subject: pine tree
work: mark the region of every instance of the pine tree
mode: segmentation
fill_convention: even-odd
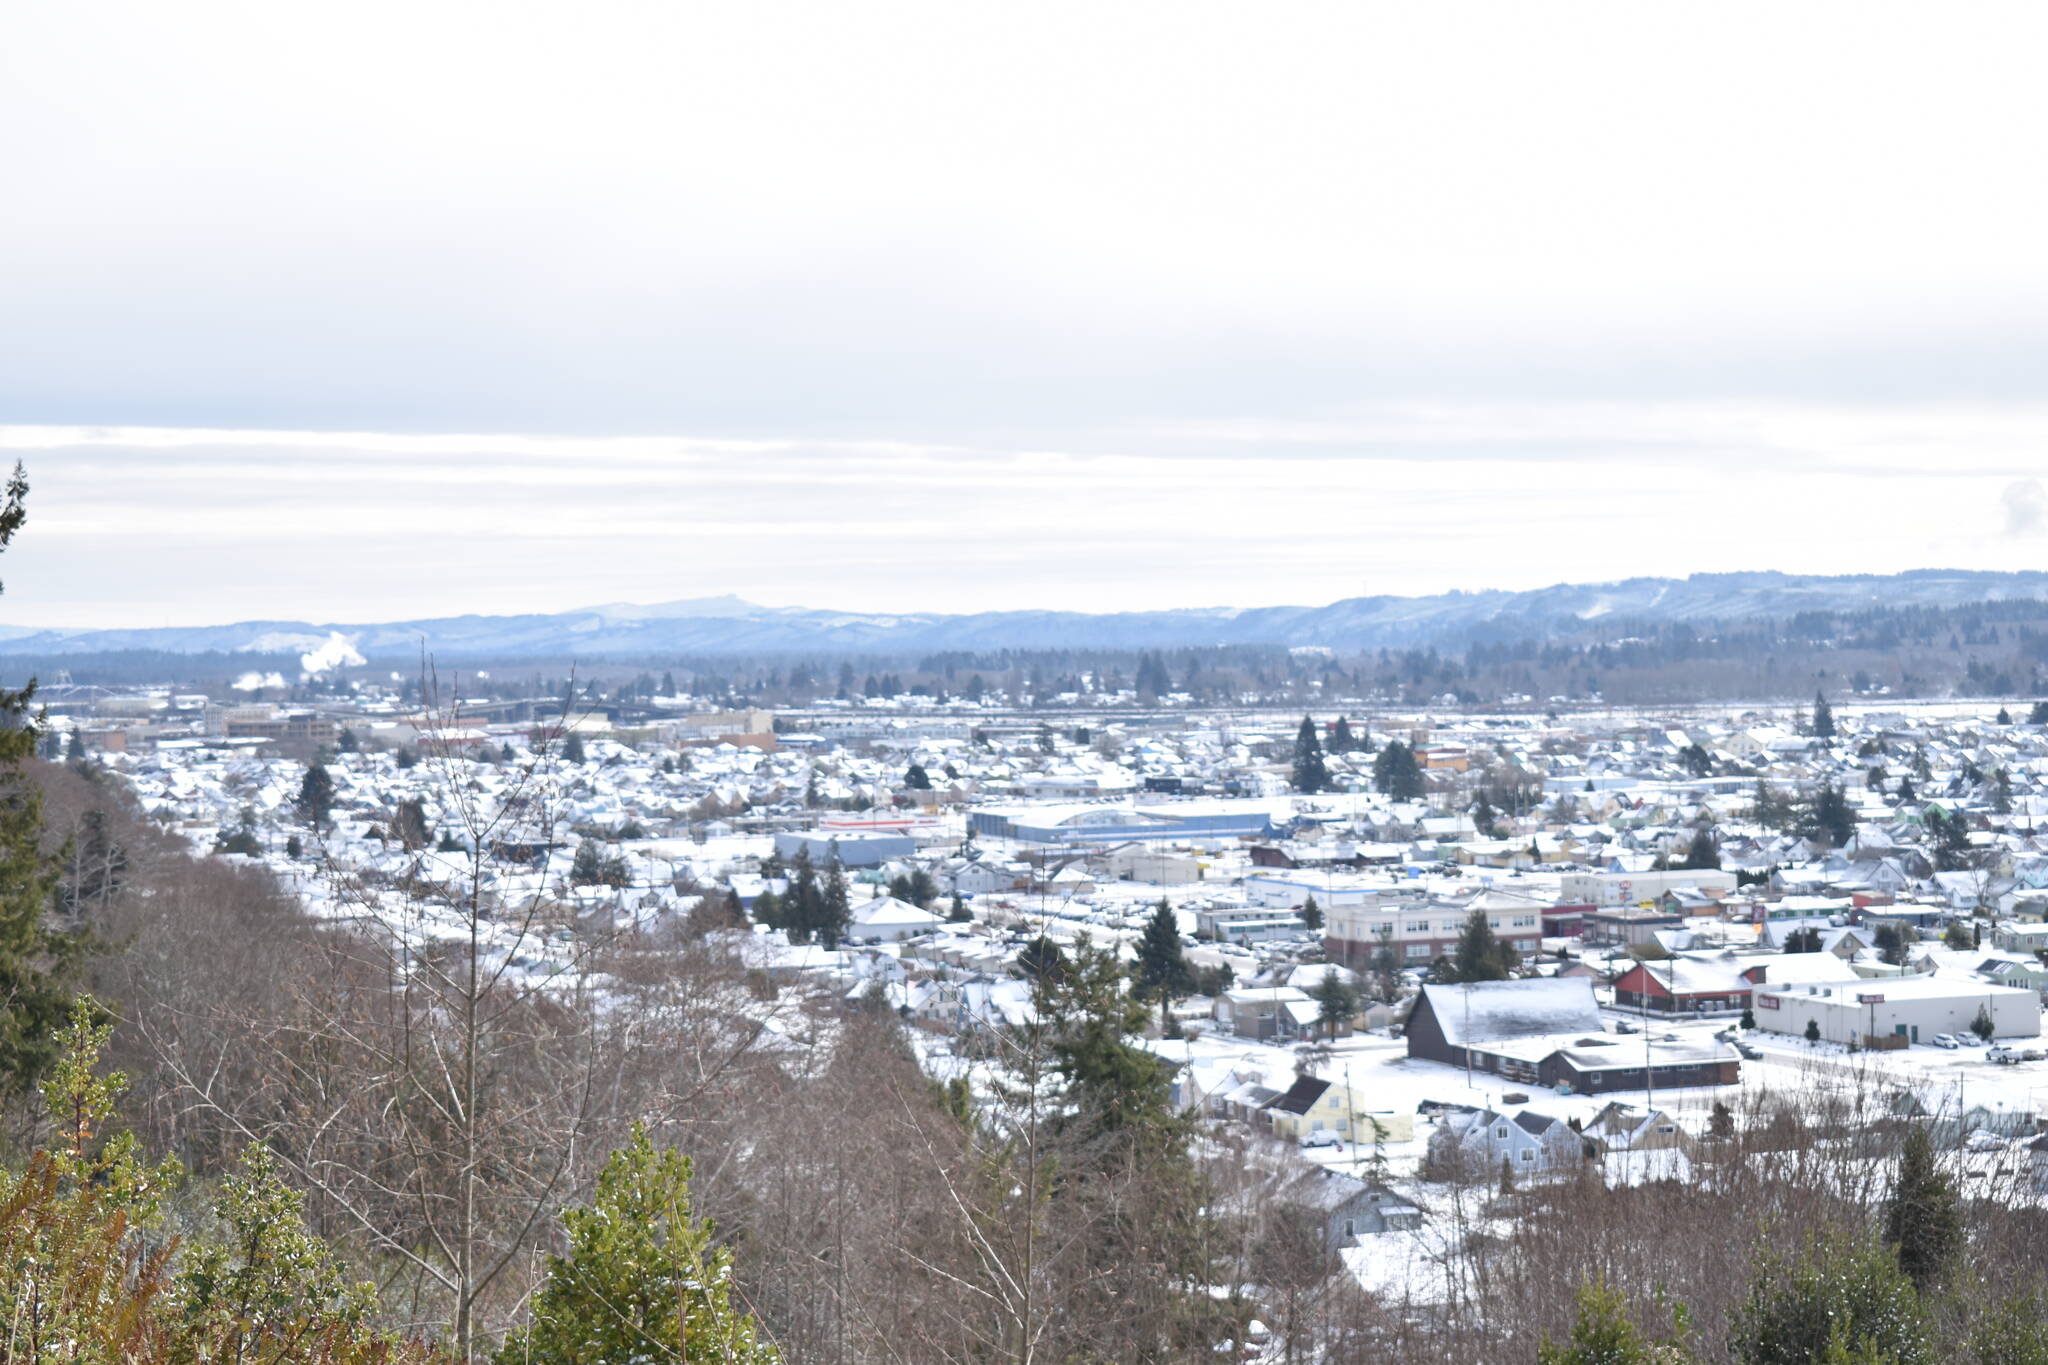
[[[565,737],[560,750],[561,762],[580,764],[587,762],[585,747],[580,733],[571,729]]]
[[[819,909],[814,925],[814,936],[819,943],[826,946],[836,945],[842,940],[850,924],[850,907],[848,886],[841,863],[835,854],[830,860],[827,873],[818,903]]]
[[[1359,1003],[1358,993],[1334,967],[1329,967],[1311,994],[1319,1006],[1318,1021],[1334,1039],[1342,1025],[1346,1024],[1357,1014]]]
[[[1900,1268],[1924,1294],[1939,1282],[1960,1249],[1963,1233],[1959,1200],[1953,1180],[1938,1168],[1927,1131],[1914,1126],[1906,1131],[1898,1170],[1886,1211],[1886,1242],[1897,1250]]]
[[[801,847],[791,862],[787,899],[782,911],[781,924],[793,943],[809,943],[822,918],[822,896],[808,847]]]
[[[1329,789],[1331,781],[1316,728],[1311,717],[1304,715],[1295,740],[1292,771],[1292,784],[1297,792],[1315,794]]]
[[[569,877],[570,884],[578,886],[600,884],[604,879],[604,862],[602,850],[595,841],[585,838],[579,844],[573,857]]]
[[[1486,792],[1482,789],[1476,797],[1471,812],[1475,828],[1481,837],[1489,839],[1498,837],[1495,827],[1497,813]]]
[[[1719,869],[1721,864],[1718,841],[1713,828],[1702,828],[1696,833],[1688,848],[1687,854],[1681,865],[1684,870],[1706,870]]]
[[[2000,815],[2009,815],[2012,810],[2012,790],[2009,774],[2006,768],[2001,767],[1995,770],[1991,806],[1993,813]]]
[[[324,827],[330,818],[334,800],[334,786],[332,778],[324,767],[314,764],[307,767],[296,802],[297,813],[304,822],[316,829]]]
[[[1135,946],[1134,989],[1141,999],[1157,1001],[1164,1011],[1173,1000],[1191,994],[1194,984],[1193,974],[1185,958],[1177,920],[1167,899],[1162,896]]]
[[[1340,716],[1335,723],[1331,731],[1329,749],[1330,753],[1348,754],[1356,751],[1358,747],[1357,742],[1348,724],[1347,718]]]
[[[952,898],[947,918],[950,923],[964,923],[971,922],[973,917],[960,894],[956,892]]]
[[[1836,728],[1831,707],[1822,693],[1817,691],[1812,712],[1811,725],[1811,732],[1814,737],[1822,739],[1832,739],[1836,733]]]
[[[1059,947],[1047,937],[1041,934],[1027,943],[1019,953],[1015,963],[1016,974],[1025,979],[1041,983],[1063,975],[1067,967],[1066,957]]]
[[[414,798],[399,803],[395,817],[392,823],[394,832],[402,845],[408,851],[423,848],[429,841],[430,833],[421,798]]]
[[[589,1206],[563,1214],[568,1254],[549,1257],[547,1273],[533,1302],[530,1325],[510,1335],[495,1359],[502,1365],[608,1365],[628,1361],[701,1362],[705,1365],[775,1365],[776,1353],[761,1340],[757,1323],[733,1304],[732,1252],[718,1243],[710,1220],[697,1218],[690,1203],[691,1162],[682,1153],[655,1149],[644,1127],[636,1124],[627,1147],[614,1152],[599,1176]]]
[[[1320,932],[1324,925],[1324,915],[1317,901],[1311,893],[1305,900],[1299,912],[1303,924],[1311,931]]]
[[[753,917],[757,923],[769,929],[776,929],[785,927],[782,920],[782,902],[771,889],[765,888],[754,898]]]
[[[360,746],[358,737],[353,729],[344,727],[339,734],[337,742],[338,751],[342,753],[354,753],[359,751]]]
[[[1806,818],[1801,824],[1809,835],[1825,838],[1832,847],[1840,848],[1850,840],[1854,833],[1855,817],[1844,793],[1830,778],[1823,780],[1813,799]]]
[[[1375,759],[1374,770],[1374,785],[1377,790],[1397,800],[1413,800],[1421,795],[1423,788],[1421,770],[1411,747],[1403,741],[1390,741]]]
[[[913,762],[905,772],[904,785],[907,789],[928,791],[932,789],[932,782],[925,768],[921,764]]]
[[[2035,702],[2031,707],[2027,723],[2031,725],[2048,725],[2048,700]]]
[[[2010,713],[2005,707],[2001,706],[1996,716],[1996,724],[2003,726],[2008,726],[2013,722]]]
[[[1450,982],[1476,982],[1506,979],[1517,960],[1514,949],[1498,940],[1484,911],[1476,908],[1469,913],[1450,961]]]

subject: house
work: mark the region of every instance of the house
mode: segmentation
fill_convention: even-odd
[[[851,941],[868,943],[897,941],[920,934],[933,932],[945,923],[943,917],[897,898],[884,895],[851,906],[849,925],[844,936]]]
[[[1412,1115],[1401,1111],[1372,1107],[1370,1100],[1340,1082],[1312,1076],[1298,1076],[1291,1087],[1265,1105],[1261,1115],[1278,1137],[1294,1142],[1320,1129],[1361,1144],[1410,1141],[1414,1135]]]
[[[1674,957],[1668,960],[1639,962],[1615,982],[1615,1001],[1618,1007],[1643,1009],[1669,1014],[1694,1014],[1739,1011],[1749,1006],[1751,987],[1730,964]]]
[[[1222,1027],[1240,1037],[1261,1041],[1294,1038],[1314,1031],[1321,1006],[1305,993],[1291,986],[1235,987],[1217,997],[1214,1017]]]
[[[1505,1165],[1517,1176],[1573,1170],[1589,1156],[1588,1145],[1582,1135],[1557,1118],[1526,1109],[1512,1116],[1488,1108],[1473,1110],[1455,1110],[1441,1116],[1428,1142],[1426,1160],[1430,1169],[1441,1172],[1460,1172],[1471,1178],[1486,1178]]]
[[[1311,1215],[1323,1228],[1325,1246],[1333,1252],[1351,1243],[1355,1237],[1420,1228],[1424,1215],[1419,1207],[1384,1187],[1331,1169],[1308,1170],[1282,1188],[1273,1198],[1280,1206]]]
[[[1687,1136],[1672,1117],[1661,1110],[1644,1110],[1617,1102],[1608,1102],[1584,1127],[1584,1135],[1602,1144],[1605,1149],[1631,1151],[1676,1148],[1686,1145]]]

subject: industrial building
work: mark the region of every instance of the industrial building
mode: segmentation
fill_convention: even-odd
[[[1590,981],[1583,978],[1536,978],[1423,987],[1406,1027],[1408,1055],[1551,1087],[1566,1086],[1579,1093],[1732,1084],[1740,1078],[1740,1059],[1730,1048],[1669,1043],[1607,1034]]]
[[[1120,842],[1131,840],[1211,841],[1270,837],[1273,829],[1270,806],[1263,801],[1197,800],[1139,804],[1029,804],[980,807],[969,813],[969,827],[975,835],[1049,844]]]
[[[1754,993],[1754,1018],[1759,1029],[1805,1037],[1809,1021],[1817,1025],[1820,1040],[1841,1044],[1902,1037],[1909,1043],[1931,1042],[1938,1033],[1969,1033],[1980,1009],[1990,1016],[1994,1037],[2034,1037],[2040,1034],[2040,996],[2032,989],[1998,986],[1932,976],[1866,979],[1858,982],[1760,986]]]
[[[909,834],[798,832],[776,834],[775,853],[785,861],[795,858],[799,852],[807,852],[812,863],[821,868],[835,860],[843,867],[854,868],[874,867],[893,860],[908,857],[916,851],[915,841]]]

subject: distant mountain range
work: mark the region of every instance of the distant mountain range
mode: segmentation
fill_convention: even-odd
[[[360,657],[416,659],[422,648],[440,658],[617,658],[781,652],[878,652],[1058,648],[1140,649],[1219,645],[1265,645],[1348,649],[1426,646],[1456,649],[1475,641],[1583,633],[1602,618],[1634,622],[1716,622],[1782,618],[1806,611],[1846,611],[1877,607],[1948,607],[2003,600],[2048,600],[2048,573],[1921,570],[1892,575],[1809,576],[1764,572],[1636,579],[1519,591],[1456,592],[1424,597],[1363,596],[1319,607],[1208,608],[1099,614],[1031,610],[960,614],[891,614],[758,606],[728,595],[647,606],[616,604],[550,614],[455,617],[375,624],[256,621],[209,627],[71,630],[0,627],[0,655],[40,657],[133,650],[315,655],[328,667]]]

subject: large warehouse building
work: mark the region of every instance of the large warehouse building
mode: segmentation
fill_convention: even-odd
[[[1026,804],[980,807],[969,813],[969,828],[977,835],[1049,844],[1095,843],[1140,840],[1204,841],[1270,837],[1273,829],[1271,803],[1252,800],[1201,799],[1140,804]]]
[[[2040,1034],[2040,997],[2034,990],[1925,976],[1826,984],[1760,986],[1754,991],[1753,1014],[1759,1029],[1804,1037],[1809,1020],[1817,1024],[1821,1040],[1842,1044],[1861,1042],[1867,1037],[1904,1037],[1911,1043],[1930,1043],[1936,1034],[1969,1032],[1981,1008],[1990,1016],[1995,1037],[2034,1037]]]
[[[1717,1045],[1676,1044],[1607,1034],[1590,982],[1583,978],[1538,978],[1463,984],[1424,985],[1406,1026],[1408,1056],[1473,1068],[1516,1081],[1569,1088],[1580,1093],[1731,1084],[1739,1080],[1740,1060],[1734,1050]]]

